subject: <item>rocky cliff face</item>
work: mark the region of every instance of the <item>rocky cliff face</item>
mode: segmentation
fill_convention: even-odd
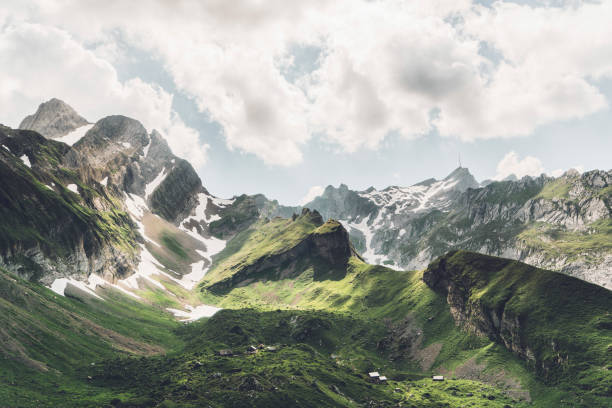
[[[521,260],[534,265],[564,272],[607,287],[612,287],[612,212],[612,171],[593,171],[582,174],[571,171],[556,179],[544,176],[513,181],[491,182],[481,188],[466,168],[459,168],[441,181],[430,179],[410,187],[392,187],[379,191],[372,188],[361,192],[352,191],[342,184],[338,189],[329,186],[323,194],[305,206],[318,210],[327,218],[339,219],[347,228],[356,247],[368,262],[382,264],[403,269],[422,269],[433,259],[453,249],[464,249]]]
[[[54,139],[64,136],[80,127],[88,124],[88,121],[77,113],[74,109],[59,99],[54,98],[41,104],[35,113],[26,117],[19,125],[19,129],[29,130],[33,130],[48,138]]]

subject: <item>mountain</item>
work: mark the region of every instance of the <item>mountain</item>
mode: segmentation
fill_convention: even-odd
[[[209,194],[191,164],[173,154],[161,134],[154,130],[149,132],[136,120],[122,116],[106,116],[94,124],[80,126],[67,135],[72,138],[70,145],[60,142],[67,137],[52,140],[56,127],[41,124],[68,124],[68,118],[79,117],[72,108],[60,101],[54,99],[41,105],[36,113],[24,120],[24,124],[52,133],[42,134],[29,130],[0,129],[0,161],[3,188],[0,192],[2,219],[0,241],[0,265],[26,279],[43,283],[61,294],[68,288],[80,288],[87,292],[95,292],[97,287],[111,287],[129,292],[134,296],[158,299],[156,291],[163,290],[166,304],[176,306],[176,310],[184,312],[199,305],[186,300],[184,290],[194,285],[206,272],[211,263],[211,257],[225,246],[225,239],[258,218],[258,200],[244,196],[231,200],[221,200]],[[82,124],[74,119],[74,126]]]
[[[35,113],[26,117],[19,125],[19,129],[28,130],[33,130],[49,138],[54,139],[63,137],[79,128],[90,124],[87,120],[81,116],[71,107],[64,102],[56,98],[55,98],[41,104]]]
[[[421,269],[437,257],[453,249],[465,249],[524,261],[534,265],[560,271],[611,288],[612,282],[612,171],[595,170],[581,174],[571,171],[558,178],[542,176],[536,178],[526,177],[517,181],[490,182],[481,187],[466,168],[458,168],[442,180],[430,179],[409,187],[389,187],[380,191],[373,188],[363,191],[352,191],[345,184],[335,188],[328,185],[323,194],[304,206],[317,210],[326,218],[337,219],[346,226],[356,247],[368,262],[383,264],[400,269]]]

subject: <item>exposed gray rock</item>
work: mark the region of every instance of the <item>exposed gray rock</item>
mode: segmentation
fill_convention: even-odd
[[[41,104],[33,115],[30,115],[23,119],[19,126],[20,129],[37,131],[45,137],[55,139],[63,136],[88,123],[86,119],[81,116],[71,107],[64,102],[53,97],[52,99]]]

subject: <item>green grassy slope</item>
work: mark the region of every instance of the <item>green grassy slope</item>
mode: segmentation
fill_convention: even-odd
[[[0,402],[9,406],[53,406],[52,401],[72,400],[77,401],[94,394],[80,370],[103,360],[123,355],[149,356],[181,349],[183,342],[171,332],[181,325],[167,314],[130,299],[116,292],[104,293],[106,301],[91,298],[80,300],[60,296],[40,285],[22,280],[0,269],[0,337],[2,345],[0,352]],[[97,390],[103,394],[108,392]]]
[[[465,283],[479,289],[481,297],[492,310],[499,310],[495,302],[512,295],[518,311],[508,308],[506,312],[518,314],[522,323],[528,315],[527,324],[518,331],[522,346],[542,357],[538,362],[564,358],[566,369],[554,372],[507,350],[513,346],[503,338],[476,330],[467,325],[458,331],[445,298],[425,284],[422,272],[399,272],[379,266],[368,265],[352,256],[345,273],[340,279],[317,279],[315,269],[321,267],[321,259],[311,258],[293,266],[291,276],[275,273],[266,273],[238,285],[220,294],[210,288],[208,280],[202,283],[201,289],[203,301],[223,307],[237,309],[241,308],[333,311],[337,315],[345,315],[364,321],[387,319],[390,327],[400,331],[407,325],[422,333],[419,341],[409,340],[408,352],[399,352],[395,339],[389,338],[387,350],[395,361],[404,360],[398,367],[407,368],[416,359],[427,372],[447,372],[470,378],[492,378],[500,385],[531,391],[531,396],[547,406],[584,400],[595,407],[610,396],[608,369],[610,359],[608,348],[612,341],[607,322],[612,306],[610,291],[566,276],[537,269],[524,264],[463,252],[481,263],[477,281]],[[212,270],[225,276],[236,272],[261,258],[271,260],[283,252],[278,235],[285,234],[292,238],[310,236],[319,226],[301,223],[294,226],[290,220],[277,219],[265,224],[256,226],[238,235],[218,257]],[[567,298],[573,290],[583,291],[582,295],[569,302]],[[296,246],[296,241],[289,239],[286,247]],[[559,285],[564,291],[555,290]],[[458,260],[458,269],[463,264]]]
[[[122,400],[129,407],[132,401],[160,406],[196,407],[201,406],[224,407],[357,407],[361,406],[394,407],[401,401],[403,406],[428,407],[459,406],[466,403],[489,407],[522,406],[501,390],[472,380],[452,380],[442,383],[434,383],[424,374],[401,370],[385,365],[384,354],[377,349],[377,340],[385,331],[383,322],[368,322],[327,312],[299,311],[276,311],[264,312],[249,309],[222,311],[207,321],[199,322],[184,328],[179,334],[187,340],[186,352],[176,356],[164,356],[145,359],[116,359],[88,370],[95,385],[110,388],[125,396],[137,392],[132,398]],[[378,370],[390,377],[388,384],[373,384],[368,381],[367,371]],[[277,347],[275,352],[260,348],[256,353],[246,353],[246,347],[252,344]],[[231,349],[235,356],[229,357],[218,356],[216,351]],[[345,351],[333,352],[344,343],[352,343]]]
[[[549,383],[562,385],[569,388],[576,388],[575,392],[596,404],[602,398],[612,398],[612,291],[562,274],[538,269],[519,262],[460,251],[440,258],[431,264],[424,275],[425,280],[448,297],[464,324],[491,338],[504,343],[525,359],[529,367]]]

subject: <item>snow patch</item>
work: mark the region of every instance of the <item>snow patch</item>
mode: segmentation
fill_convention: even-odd
[[[125,289],[118,285],[113,284],[107,281],[98,275],[92,274],[88,277],[89,283],[88,287],[92,290],[96,291],[95,290],[97,286],[106,287],[111,287],[118,290],[127,295],[133,297],[137,299],[142,299],[141,297]]]
[[[149,141],[147,145],[144,147],[143,156],[145,159],[147,156],[152,143],[151,139],[149,136]]]
[[[206,251],[197,250],[197,253],[208,260],[209,267],[204,267],[205,261],[203,260],[197,262],[191,265],[192,272],[182,277],[181,281],[181,285],[187,289],[191,290],[199,283],[209,270],[210,265],[212,265],[212,257],[224,249],[226,245],[226,241],[213,237],[205,238],[198,234],[194,227],[193,231],[185,230],[189,235],[203,243],[206,247]]]
[[[140,289],[138,280],[142,278],[163,290],[166,288],[158,281],[152,278],[153,275],[161,275],[170,276],[162,271],[163,267],[146,248],[144,245],[140,244],[141,250],[140,257],[141,255],[141,260],[134,274],[127,278],[119,281],[132,289]]]
[[[363,217],[362,221],[358,223],[344,221],[340,221],[350,227],[359,231],[364,235],[365,239],[365,251],[361,255],[367,263],[373,263],[375,255],[372,246],[372,239],[374,235],[373,227],[372,229],[367,222],[369,217]]]
[[[45,188],[46,186],[49,190],[54,191],[54,189],[49,185],[45,185]]]
[[[161,183],[162,183],[166,176],[166,169],[164,168],[155,178],[153,181],[145,186],[145,199],[149,197]]]
[[[9,148],[7,146],[3,145],[2,146],[3,148],[9,152],[10,152]]]
[[[30,168],[32,167],[29,159],[27,155],[23,154],[20,158],[25,165]]]
[[[121,143],[123,147],[128,148],[132,148],[132,145],[128,142],[123,142]]]
[[[145,210],[148,210],[148,207],[143,199],[139,196],[127,193],[126,193],[124,198],[124,202],[128,210],[133,217],[138,219],[138,220],[142,219]]]
[[[179,321],[186,322],[190,322],[198,320],[205,317],[212,317],[214,314],[223,309],[212,306],[206,305],[200,305],[194,308],[194,307],[187,305],[184,306],[188,311],[181,310],[169,308],[165,309],[173,313],[176,317],[183,318]]]
[[[100,184],[106,187],[108,182],[108,176],[105,177],[105,178],[100,181]]]
[[[67,189],[77,194],[79,194],[77,185],[75,184],[69,184],[68,186],[67,184]]]
[[[75,286],[93,296],[101,300],[105,300],[95,293],[86,283],[70,278],[59,278],[54,281],[49,288],[56,293],[62,296],[65,296],[65,290],[68,284]]]
[[[148,207],[142,198],[138,196],[130,194],[124,194],[124,201],[133,221],[136,223],[138,230],[145,240],[146,241],[158,247],[162,247],[158,243],[149,238],[145,233],[144,225],[141,221],[144,215],[144,212],[149,210]]]
[[[211,199],[213,203],[214,204],[220,207],[225,207],[230,205],[234,203],[235,199],[223,199],[215,197],[210,196]]]
[[[88,124],[78,128],[64,136],[54,139],[67,144],[71,146],[80,140],[95,124]]]

